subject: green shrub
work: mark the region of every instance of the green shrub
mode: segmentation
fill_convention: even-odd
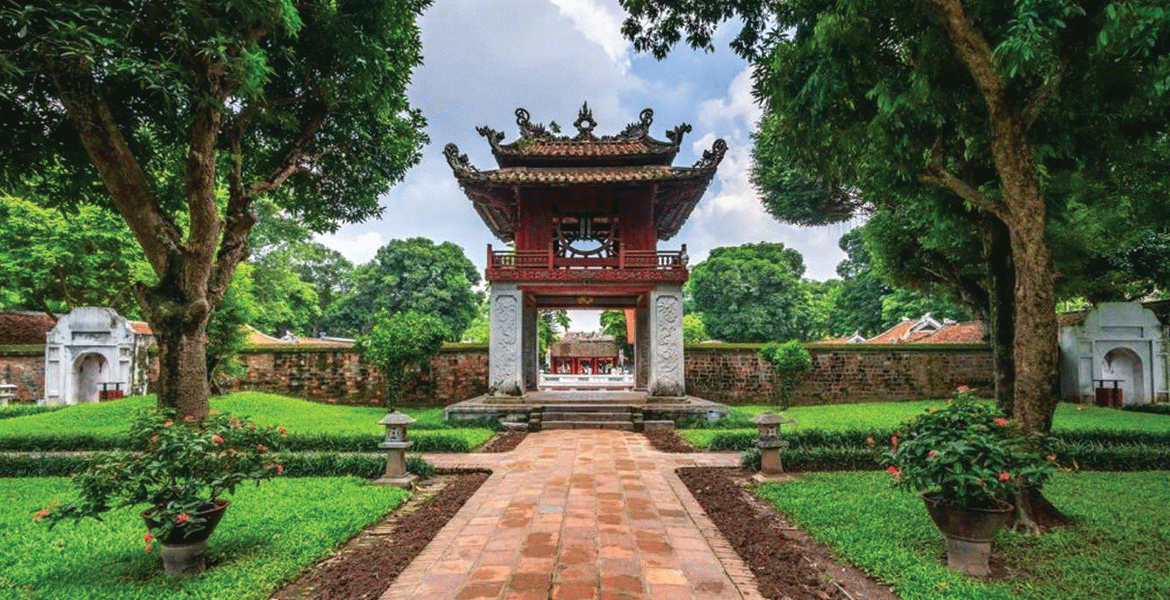
[[[740,464],[741,468],[750,471],[759,471],[762,467],[762,457],[761,452],[757,446],[746,450],[742,453]]]
[[[777,392],[780,406],[783,410],[789,407],[792,393],[803,376],[811,370],[812,363],[810,354],[801,342],[797,340],[791,340],[782,344],[775,342],[771,342],[763,346],[757,354],[770,365],[778,380]]]
[[[16,404],[11,404],[6,406],[0,407],[0,419],[5,419],[55,411],[65,407],[65,405],[54,405]]]
[[[418,454],[411,454],[406,459],[406,468],[408,472],[422,478],[427,478],[435,474],[436,468],[425,460]]]

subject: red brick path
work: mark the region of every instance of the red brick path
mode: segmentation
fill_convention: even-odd
[[[728,466],[737,463],[737,455],[670,455],[652,450],[642,435],[615,431],[565,430],[530,434],[514,452],[496,455],[430,455],[426,458],[438,466],[485,466],[494,473],[384,594],[381,600],[498,598],[531,600],[644,599],[759,599],[753,576],[717,531],[673,472],[680,465]]]

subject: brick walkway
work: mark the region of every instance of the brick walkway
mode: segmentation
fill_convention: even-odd
[[[563,430],[530,434],[516,451],[504,454],[427,455],[435,466],[489,467],[494,474],[398,578],[381,600],[499,598],[524,600],[623,599],[760,599],[753,577],[672,471],[679,466],[730,466],[738,463],[737,454],[667,454],[654,451],[642,435],[623,432],[592,430]]]

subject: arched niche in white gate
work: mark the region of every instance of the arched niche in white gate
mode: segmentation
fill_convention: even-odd
[[[55,327],[47,334],[45,356],[45,399],[48,404],[72,404],[97,401],[104,384],[106,389],[117,389],[127,395],[145,394],[149,378],[149,359],[147,351],[153,339],[142,324],[131,322],[110,308],[100,307],[79,307],[59,319]]]

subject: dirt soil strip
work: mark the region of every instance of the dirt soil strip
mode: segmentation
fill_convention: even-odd
[[[515,449],[527,436],[527,432],[521,431],[500,431],[487,442],[477,451],[481,453],[500,453],[509,452]]]
[[[425,547],[489,476],[486,472],[463,473],[456,475],[439,475],[419,484],[406,504],[348,542],[332,557],[320,563],[275,594],[272,600],[372,600],[380,597],[406,567]]]
[[[690,453],[698,451],[695,447],[681,438],[672,431],[648,431],[643,433],[650,443],[652,447],[661,452],[672,453]]]
[[[793,527],[786,519],[745,489],[751,480],[743,471],[719,468],[691,468],[680,468],[677,473],[708,516],[751,570],[758,583],[760,594],[771,600],[897,600],[896,596],[886,587],[869,579],[858,570],[838,563],[824,547],[819,545],[807,534]]]

